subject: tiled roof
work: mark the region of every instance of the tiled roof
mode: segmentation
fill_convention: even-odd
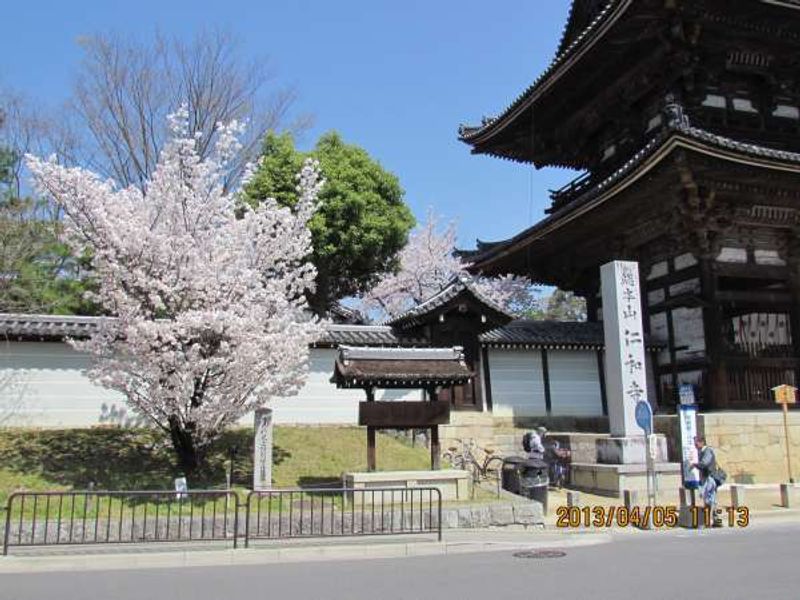
[[[335,365],[332,380],[340,387],[362,387],[366,385],[407,387],[423,387],[427,385],[443,385],[465,383],[474,377],[474,373],[470,371],[464,360],[463,350],[461,347],[413,349],[351,347],[341,347]]]
[[[459,129],[459,138],[463,141],[469,143],[504,122],[508,122],[530,103],[538,91],[554,74],[557,69],[585,45],[604,24],[614,20],[626,11],[634,0],[609,0],[606,4],[580,33],[573,37],[574,29],[573,21],[576,14],[576,6],[577,2],[573,1],[570,7],[570,13],[562,35],[556,55],[544,72],[525,90],[498,116],[490,118],[484,118],[480,126],[473,126],[461,125]],[[753,0],[758,3],[775,5],[795,10],[800,7],[800,0]]]
[[[692,127],[687,118],[680,118],[667,123],[663,129],[643,147],[612,173],[595,184],[590,184],[582,188],[580,193],[572,200],[563,206],[566,211],[598,195],[619,181],[623,179],[677,134],[687,139],[699,141],[724,150],[730,150],[747,155],[785,162],[800,163],[800,153],[785,151],[743,142],[712,133],[697,127]]]
[[[339,324],[360,325],[366,324],[366,320],[363,314],[354,308],[348,307],[340,303],[336,303],[329,311],[328,318],[334,322]]]
[[[578,50],[614,12],[619,4],[623,10],[630,4],[631,0],[609,0],[606,5],[588,25],[573,41],[564,47],[566,28],[562,38],[559,51],[544,72],[501,113],[499,117],[485,120],[480,127],[460,126],[459,131],[459,136],[462,141],[469,142],[509,117],[525,104],[545,81],[549,79],[556,69]],[[570,16],[571,18],[575,7],[572,6]]]
[[[389,321],[391,325],[399,327],[418,324],[422,317],[445,305],[463,291],[468,291],[480,302],[490,309],[509,318],[514,318],[505,308],[481,292],[475,284],[472,277],[465,275],[455,276],[440,292],[430,298]]]
[[[490,331],[479,336],[479,340],[483,345],[499,347],[520,347],[562,349],[603,349],[605,345],[603,323],[573,322],[539,321],[520,319],[500,328]],[[661,346],[660,342],[646,339],[646,344],[653,349]]]
[[[104,317],[70,316],[0,313],[0,337],[51,340],[60,340],[68,337],[79,338],[87,338],[97,327]]]
[[[0,313],[0,338],[58,341],[67,338],[87,338],[105,317],[66,316]],[[397,336],[389,326],[369,326],[330,324],[315,345],[324,346],[354,345],[377,346],[409,346],[428,345],[425,340],[414,338]]]
[[[575,197],[563,203],[546,218],[503,243],[494,244],[483,251],[472,254],[469,258],[473,264],[483,262],[498,253],[506,251],[513,245],[528,237],[604,193],[615,184],[622,181],[671,140],[680,139],[699,142],[704,145],[753,157],[800,165],[800,153],[790,152],[738,141],[690,125],[687,118],[681,117],[667,122],[663,128],[639,150],[617,169],[600,181],[583,186]]]
[[[331,324],[315,344],[321,346],[339,346],[343,345],[360,346],[427,346],[427,341],[418,338],[404,337],[396,335],[392,328],[387,326],[343,325]]]

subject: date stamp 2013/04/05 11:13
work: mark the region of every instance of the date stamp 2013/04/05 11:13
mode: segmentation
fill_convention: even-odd
[[[661,528],[673,528],[679,525],[679,510],[677,506],[649,506],[637,507],[613,506],[575,507],[559,506],[556,512],[556,527],[561,528],[579,528],[584,527],[607,528],[616,527]],[[719,508],[712,511],[709,507],[689,506],[689,527],[710,527],[717,521],[732,527],[744,528],[750,524],[750,510],[746,507],[733,507]]]

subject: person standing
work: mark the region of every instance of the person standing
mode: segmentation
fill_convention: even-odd
[[[709,512],[714,527],[718,527],[722,526],[722,520],[716,514],[718,484],[714,476],[717,470],[716,456],[713,449],[708,446],[704,437],[699,435],[694,437],[694,445],[698,452],[698,462],[691,466],[698,469],[700,476],[700,489],[704,504],[705,510]]]
[[[545,427],[541,426],[534,431],[530,431],[523,436],[523,448],[528,454],[528,459],[539,460],[544,460],[545,449],[543,443],[543,439],[547,431]]]

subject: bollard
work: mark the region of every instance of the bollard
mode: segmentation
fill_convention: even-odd
[[[796,493],[794,484],[780,484],[781,507],[786,508],[792,508],[795,504],[795,495]]]
[[[689,489],[681,487],[679,490],[679,507],[683,508],[687,507],[691,505],[691,492]]]
[[[624,505],[629,511],[638,505],[638,495],[637,491],[633,490],[623,490],[623,501]]]
[[[681,487],[679,490],[679,519],[678,523],[680,527],[687,528],[692,528],[693,526],[692,507],[694,503],[694,490]]]
[[[745,495],[745,488],[740,485],[733,484],[730,487],[731,504],[732,508],[737,509],[746,506]]]
[[[574,507],[580,507],[580,493],[575,491],[567,491],[567,506],[571,508]]]

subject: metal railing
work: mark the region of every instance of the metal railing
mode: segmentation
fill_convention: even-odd
[[[291,489],[252,491],[247,495],[245,525],[245,548],[253,540],[273,540],[294,538],[371,536],[436,533],[440,542],[442,538],[442,502],[440,489],[433,487],[411,488],[317,489]]]
[[[239,500],[236,493],[228,490],[178,492],[170,491],[91,491],[23,492],[12,493],[7,500],[3,541],[3,555],[7,554],[10,546],[35,546],[210,541],[232,541],[235,549],[237,541]]]
[[[56,546],[102,544],[141,544],[159,542],[232,542],[234,549],[242,536],[246,547],[254,540],[274,540],[298,538],[373,536],[436,533],[440,542],[442,538],[442,501],[440,489],[433,487],[414,488],[370,488],[366,489],[322,488],[277,489],[249,492],[244,504],[240,503],[239,496],[232,490],[176,491],[93,491],[17,492],[10,495],[6,504],[2,554],[7,555],[10,547]],[[244,511],[244,530],[239,516]]]

